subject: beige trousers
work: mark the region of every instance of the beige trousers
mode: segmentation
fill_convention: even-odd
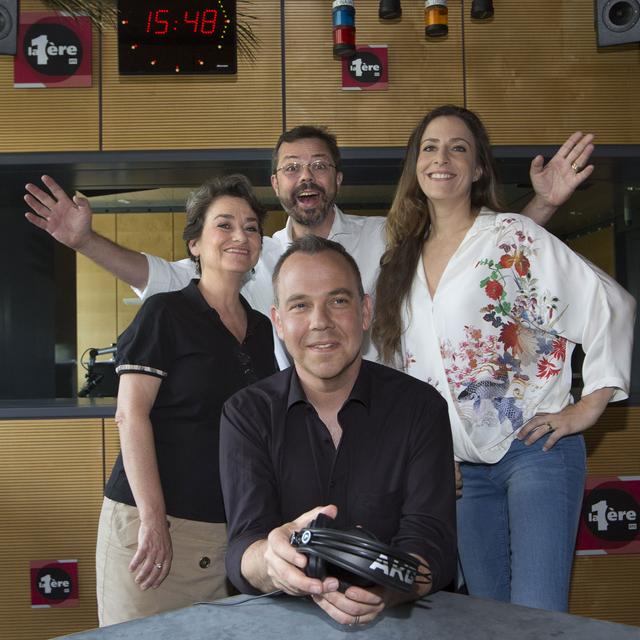
[[[127,568],[136,550],[139,525],[138,509],[104,498],[99,522],[96,554],[97,600],[100,627],[187,606],[199,601],[210,601],[231,595],[232,587],[226,579],[224,561],[227,541],[226,524],[201,522],[166,516],[169,522],[173,551],[172,565],[169,574],[158,588],[143,591],[134,583],[134,575]]]

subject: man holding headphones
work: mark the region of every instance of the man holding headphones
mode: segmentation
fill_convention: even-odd
[[[224,406],[221,423],[220,472],[228,524],[227,574],[236,587],[247,593],[267,593],[278,589],[293,595],[308,595],[338,623],[351,625],[371,622],[384,608],[442,588],[453,579],[456,555],[454,478],[452,472],[452,445],[446,404],[434,388],[395,370],[361,359],[362,340],[371,320],[371,300],[364,292],[357,264],[339,243],[307,235],[293,243],[278,260],[273,273],[275,304],[271,310],[271,318],[295,365],[237,393]],[[336,529],[362,528],[403,554],[410,554],[419,561],[418,575],[409,594],[379,586],[343,586],[335,576],[311,577],[305,573],[309,559],[290,543],[291,535],[310,525],[320,513],[335,519]]]

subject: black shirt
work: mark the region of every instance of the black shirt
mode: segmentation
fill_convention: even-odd
[[[273,335],[270,321],[242,300],[247,316],[247,333],[242,345],[225,327],[218,314],[203,298],[194,279],[184,290],[154,295],[146,301],[131,324],[118,340],[116,362],[118,374],[141,373],[161,377],[162,381],[150,414],[162,487],[168,515],[206,522],[225,522],[225,516],[219,480],[219,422],[222,405],[234,392],[277,371],[273,354]],[[113,500],[136,506],[119,454],[104,494]]]
[[[228,578],[243,592],[257,593],[241,574],[241,559],[248,546],[266,537],[271,530],[317,506],[334,504],[338,506],[337,527],[349,528],[359,524],[376,535],[380,541],[426,558],[432,571],[434,590],[446,585],[453,577],[456,557],[455,498],[452,442],[446,402],[432,386],[379,364],[363,361],[356,383],[337,416],[343,432],[337,449],[313,406],[307,400],[293,366],[239,392],[225,403],[221,417],[220,460],[221,483],[227,512],[229,544],[226,561]]]

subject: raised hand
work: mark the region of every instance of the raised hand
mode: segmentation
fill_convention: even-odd
[[[592,173],[595,166],[587,163],[594,149],[593,140],[593,134],[584,134],[578,131],[569,137],[545,166],[543,156],[539,155],[532,160],[530,171],[530,178],[537,197],[542,199],[547,206],[557,208],[566,202],[574,192],[576,188],[586,180]]]
[[[35,185],[30,183],[25,186],[27,193],[24,197],[25,202],[34,212],[25,212],[25,217],[33,224],[49,233],[53,238],[72,249],[81,251],[83,246],[90,238],[92,233],[91,224],[91,209],[87,199],[79,197],[70,198],[55,180],[49,176],[43,175],[42,181],[49,191],[44,190]]]

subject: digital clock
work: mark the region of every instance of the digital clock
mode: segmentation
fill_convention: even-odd
[[[237,69],[236,24],[236,0],[166,0],[157,2],[146,0],[118,0],[118,58],[120,74],[235,74]]]

